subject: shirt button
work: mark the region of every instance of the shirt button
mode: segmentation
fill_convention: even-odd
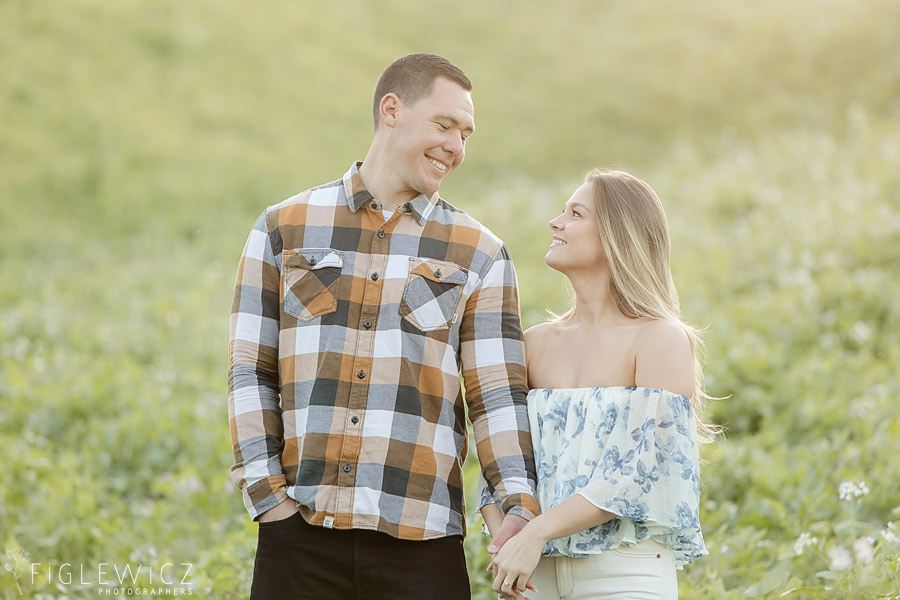
[[[317,260],[314,258],[310,258],[309,257],[308,262],[311,266],[314,266],[316,264]]]
[[[354,416],[350,419],[353,424],[357,424],[359,422],[359,418],[358,416]]]
[[[379,277],[378,273],[372,273],[371,278],[373,281],[377,281],[379,278]]]
[[[385,232],[383,231],[378,231],[377,235],[378,235],[379,238],[384,238],[385,236]]]
[[[372,322],[368,320],[363,323],[364,327],[367,328],[367,329],[372,327]]]
[[[440,270],[436,270],[434,274],[436,278],[440,278],[439,279],[442,277],[442,273]]]
[[[349,464],[345,464],[343,467],[343,471],[348,474],[351,470],[351,466]]]
[[[363,370],[361,370],[357,373],[357,377],[360,379],[364,379],[366,375],[365,371]]]

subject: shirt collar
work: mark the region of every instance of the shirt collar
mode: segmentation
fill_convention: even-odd
[[[355,214],[366,202],[374,199],[373,195],[366,189],[359,172],[359,168],[363,163],[357,160],[343,176],[343,187],[350,211]],[[416,218],[420,225],[424,226],[426,221],[440,198],[439,193],[435,192],[431,198],[421,193],[406,204]]]

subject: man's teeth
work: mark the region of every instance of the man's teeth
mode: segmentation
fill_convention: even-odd
[[[437,168],[443,172],[447,170],[447,165],[430,158],[428,158],[428,161],[432,164],[436,166]]]
[[[554,238],[551,245],[554,246],[567,245],[567,242],[561,240],[555,239]]]

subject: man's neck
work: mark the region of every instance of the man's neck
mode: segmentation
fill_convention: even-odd
[[[375,199],[382,204],[384,210],[394,211],[400,206],[416,197],[418,194],[406,191],[402,193],[397,191],[397,185],[392,182],[392,178],[387,170],[380,165],[377,160],[373,159],[370,152],[359,169],[359,173],[364,186]]]

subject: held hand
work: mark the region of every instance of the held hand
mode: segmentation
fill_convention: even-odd
[[[501,592],[497,596],[502,600],[526,600],[528,599],[519,592],[517,590],[514,595],[506,595]],[[538,588],[529,580],[526,584],[526,589],[532,591],[537,592]],[[494,556],[492,556],[486,571],[492,571],[495,569]]]
[[[266,511],[259,516],[258,523],[264,523],[274,521],[282,520],[287,518],[299,511],[296,501],[289,498],[272,508]]]
[[[528,522],[526,519],[515,515],[506,515],[502,521],[500,529],[493,537],[487,549],[490,554],[494,554],[499,551],[502,546],[513,536],[520,532]]]
[[[508,539],[501,549],[492,557],[492,563],[494,578],[492,589],[504,596],[512,596],[534,587],[529,580],[540,559],[541,552],[546,542],[535,534],[533,528],[526,527],[518,534]]]

